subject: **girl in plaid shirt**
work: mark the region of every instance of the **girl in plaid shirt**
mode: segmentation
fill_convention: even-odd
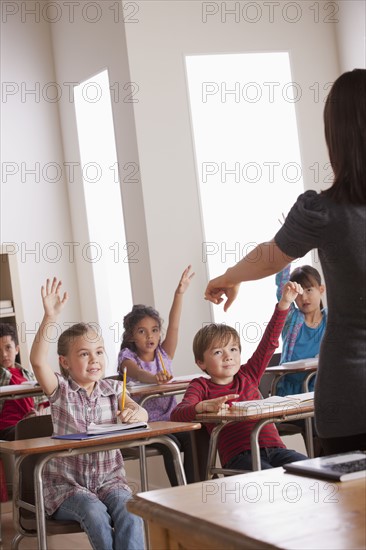
[[[49,398],[54,431],[57,435],[85,432],[90,423],[117,422],[117,417],[124,422],[147,421],[148,414],[127,395],[124,411],[118,410],[121,394],[121,382],[103,379],[106,359],[103,340],[91,325],[80,323],[71,327],[62,333],[58,342],[59,361],[62,375],[54,372],[48,363],[49,331],[57,320],[68,298],[67,293],[61,296],[61,282],[54,278],[52,282],[48,280],[42,290],[44,316],[32,346],[30,359],[36,378]],[[119,449],[65,458],[53,458],[45,468],[44,481],[44,493],[46,513],[54,519],[78,521],[87,534],[93,550],[140,550],[144,548],[144,539],[142,519],[128,512],[126,505],[131,495],[125,476],[122,454]]]

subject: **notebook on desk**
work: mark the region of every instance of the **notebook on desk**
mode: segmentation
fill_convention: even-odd
[[[342,481],[353,480],[362,478],[366,478],[366,454],[361,451],[353,451],[355,452],[344,453],[304,460],[283,465],[283,468],[290,473],[303,475],[336,481]]]
[[[87,432],[79,433],[75,433],[60,435],[55,434],[51,437],[57,439],[74,440],[80,440],[89,439],[97,437],[103,437],[115,434],[148,429],[148,424],[145,422],[136,422],[132,423],[125,423],[93,424],[89,426]]]
[[[245,411],[247,415],[256,415],[260,411],[270,410],[271,411],[281,410],[285,407],[300,407],[314,404],[314,391],[305,393],[287,396],[273,396],[260,400],[238,401],[230,401],[230,410],[237,410]]]
[[[279,366],[283,368],[293,369],[297,367],[301,368],[310,367],[317,367],[318,365],[318,357],[314,357],[312,358],[302,359],[283,363]]]

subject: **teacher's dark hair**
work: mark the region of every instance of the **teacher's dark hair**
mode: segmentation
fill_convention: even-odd
[[[324,110],[324,126],[329,155],[334,174],[334,184],[324,193],[337,202],[348,202],[356,204],[366,204],[366,69],[355,69],[341,75],[334,83],[327,98]]]

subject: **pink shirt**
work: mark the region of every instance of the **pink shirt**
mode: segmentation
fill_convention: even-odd
[[[83,492],[87,489],[90,493],[90,498],[104,498],[110,489],[118,487],[130,491],[125,476],[124,464],[121,452],[117,450],[113,450],[70,457],[54,458],[46,464],[43,475],[45,507],[48,515],[52,515],[65,499],[78,492]],[[74,433],[85,432],[91,422],[97,423],[115,422],[118,408],[118,400],[121,394],[121,382],[113,380],[100,380],[96,384],[92,394],[88,396],[86,390],[74,382],[71,378],[66,379],[56,372],[59,384],[54,393],[49,397],[54,433],[60,435]]]

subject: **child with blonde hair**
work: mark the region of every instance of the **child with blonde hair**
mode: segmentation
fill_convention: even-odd
[[[62,333],[58,341],[59,360],[63,375],[54,372],[48,362],[49,332],[56,322],[68,299],[67,292],[61,297],[61,282],[54,278],[51,283],[48,279],[42,290],[44,316],[32,346],[30,358],[36,378],[50,401],[54,433],[60,435],[85,432],[91,423],[100,424],[120,421],[124,422],[147,421],[147,412],[126,395],[124,410],[120,410],[122,388],[120,382],[103,378],[105,370],[106,356],[103,340],[92,325],[81,323],[72,326]],[[139,550],[144,549],[144,533],[141,519],[127,511],[126,504],[132,495],[126,479],[122,455],[119,449],[102,452],[51,459],[44,468],[44,500],[47,514],[57,520],[73,520],[78,522],[87,534],[92,547],[96,550],[110,550],[114,549]]]

